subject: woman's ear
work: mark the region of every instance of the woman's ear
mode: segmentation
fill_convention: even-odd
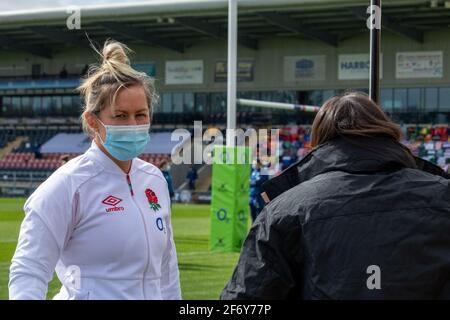
[[[92,113],[88,111],[86,111],[83,115],[87,124],[89,125],[90,129],[94,132],[98,132],[98,123],[96,120],[96,116]]]

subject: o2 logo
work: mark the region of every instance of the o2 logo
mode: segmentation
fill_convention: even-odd
[[[224,221],[225,219],[228,223],[227,215],[227,211],[226,210],[222,208],[223,209],[219,209],[216,214],[217,218],[218,219],[220,220],[218,221]]]
[[[158,217],[156,220],[156,225],[157,229],[164,232],[165,234],[166,232],[163,221],[161,217]]]
[[[216,216],[219,221],[223,221],[227,223],[231,220],[230,219],[227,212],[223,207],[216,212]],[[241,209],[241,210],[238,211],[237,215],[237,219],[240,221],[245,221],[246,219],[246,215],[245,211]]]

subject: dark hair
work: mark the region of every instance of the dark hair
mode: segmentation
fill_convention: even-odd
[[[333,97],[326,101],[320,109],[315,118],[312,126],[311,141],[311,146],[316,147],[338,136],[364,136],[368,137],[383,136],[390,137],[396,141],[400,141],[401,137],[401,131],[398,125],[391,121],[378,105],[371,100],[366,94],[359,92],[347,92],[342,95]]]

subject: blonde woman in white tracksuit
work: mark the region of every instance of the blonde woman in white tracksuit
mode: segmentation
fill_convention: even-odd
[[[102,51],[103,63],[91,69],[89,75],[79,88],[85,101],[82,119],[83,128],[94,138],[90,148],[83,154],[66,163],[48,178],[27,200],[24,206],[25,218],[21,227],[18,244],[10,267],[9,299],[45,299],[49,282],[55,270],[63,288],[53,299],[181,299],[177,260],[170,218],[170,199],[166,181],[158,168],[137,158],[149,140],[148,134],[152,112],[152,102],[156,96],[151,81],[146,75],[131,69],[127,55],[127,47],[117,42],[107,41]]]

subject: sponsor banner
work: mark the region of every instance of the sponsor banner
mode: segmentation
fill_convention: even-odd
[[[369,80],[370,58],[369,54],[340,54],[338,58],[338,80]],[[383,54],[380,57],[380,77],[383,78]]]
[[[238,59],[237,64],[237,82],[250,82],[254,80],[254,64],[253,60],[249,59]],[[216,61],[215,68],[215,72],[214,76],[215,82],[227,82],[227,60],[220,60]]]
[[[203,60],[187,60],[185,61],[167,61],[165,67],[165,84],[169,85],[174,84],[203,84]]]
[[[326,74],[326,55],[313,55],[311,56],[290,56],[284,57],[284,81],[287,82],[308,81],[312,80],[321,81],[325,80]]]
[[[443,78],[443,51],[431,51],[429,52],[398,52],[396,55],[396,78],[400,79],[429,78]]]

